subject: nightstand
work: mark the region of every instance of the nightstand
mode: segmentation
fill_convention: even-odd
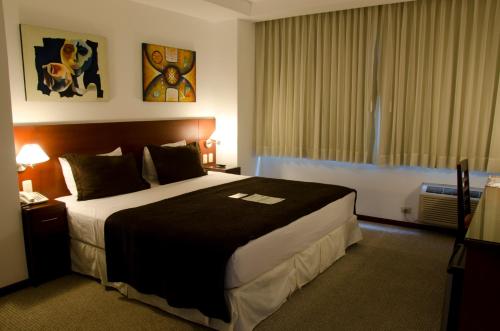
[[[205,165],[204,168],[206,170],[220,172],[235,174],[240,175],[241,173],[241,167],[220,167]]]
[[[44,203],[22,206],[22,217],[26,252],[29,275],[30,280],[33,285],[38,285],[43,282],[50,280],[62,275],[69,273],[70,268],[69,237],[65,203],[55,200],[50,200]]]

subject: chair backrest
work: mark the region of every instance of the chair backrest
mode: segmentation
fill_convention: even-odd
[[[472,217],[471,209],[470,194],[470,186],[468,164],[468,160],[464,159],[459,163],[457,165],[457,195],[458,217],[458,228],[456,240],[456,243],[460,243],[463,242],[464,238]]]

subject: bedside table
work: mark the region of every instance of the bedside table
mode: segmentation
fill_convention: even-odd
[[[206,170],[220,172],[235,174],[240,175],[241,173],[241,167],[224,167],[208,166],[206,165],[202,167]]]
[[[35,286],[52,279],[70,272],[70,264],[69,241],[68,228],[65,203],[55,200],[50,200],[44,203],[22,206],[22,217],[26,252],[29,275],[30,280]]]

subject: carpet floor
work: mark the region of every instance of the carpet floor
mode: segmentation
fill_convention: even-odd
[[[256,331],[273,330],[440,330],[441,310],[445,287],[447,262],[452,250],[453,238],[444,234],[360,221],[364,238],[361,242],[348,249],[347,254],[313,281],[292,295],[280,309],[257,326]],[[38,287],[30,287],[0,298],[0,330],[207,330],[205,328],[124,297],[115,290],[106,290],[95,280],[78,275],[72,274],[44,284]]]

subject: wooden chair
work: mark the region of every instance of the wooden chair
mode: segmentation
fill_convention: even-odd
[[[457,164],[457,199],[458,223],[456,240],[455,242],[456,244],[463,243],[465,236],[467,230],[470,224],[472,217],[470,194],[470,186],[468,164],[468,160],[464,158],[464,160]]]
[[[447,270],[448,274],[448,278],[443,305],[441,331],[455,331],[459,329],[459,322],[464,278],[465,258],[465,252],[464,241],[466,233],[472,217],[470,198],[469,176],[468,165],[468,160],[466,159],[457,164],[457,209],[458,213],[457,220],[458,223],[457,232],[452,254],[449,261]]]

